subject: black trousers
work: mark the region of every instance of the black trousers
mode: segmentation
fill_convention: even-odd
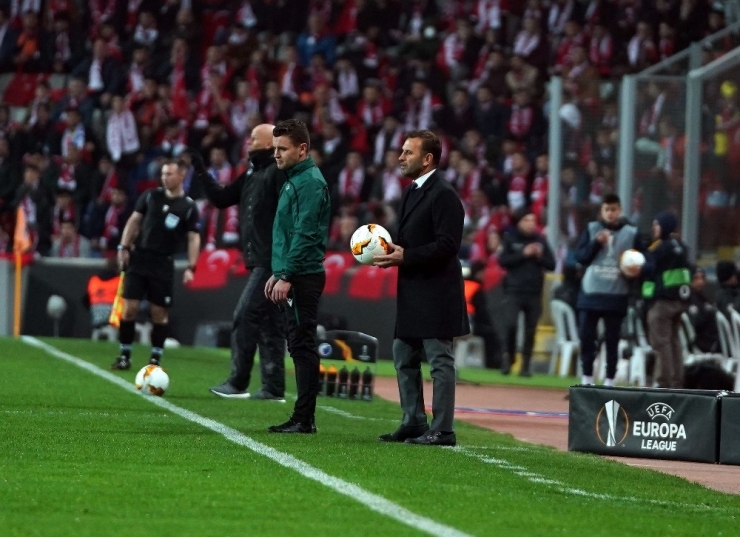
[[[579,326],[579,334],[583,375],[588,376],[593,376],[593,366],[598,349],[597,344],[598,335],[597,331],[599,319],[604,319],[604,341],[606,353],[606,378],[611,379],[615,378],[618,362],[618,347],[621,334],[621,326],[626,313],[622,312],[594,310],[580,310],[578,314]]]
[[[523,359],[522,370],[527,372],[529,369],[533,350],[537,324],[541,314],[541,295],[527,294],[507,293],[504,311],[506,316],[505,324],[506,328],[505,341],[509,361],[501,367],[509,367],[516,357],[516,345],[519,313],[524,311],[525,319],[525,328],[522,352]]]
[[[239,390],[246,390],[250,383],[255,353],[259,347],[262,388],[271,394],[282,397],[285,391],[285,367],[284,363],[285,341],[283,330],[283,322],[278,306],[265,297],[264,290],[267,281],[272,273],[269,268],[255,267],[251,271],[245,287],[234,311],[233,324],[231,335],[231,351],[232,367],[229,383]]]
[[[297,388],[297,397],[292,418],[300,422],[314,422],[317,395],[319,391],[320,379],[319,369],[320,361],[317,349],[316,332],[318,321],[318,312],[319,300],[323,291],[326,278],[325,273],[292,276],[292,286],[287,303],[282,305],[286,325],[288,350],[294,362]]]

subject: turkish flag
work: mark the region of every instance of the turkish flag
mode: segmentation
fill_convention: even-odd
[[[214,289],[225,286],[227,282],[228,276],[232,271],[232,267],[236,265],[240,260],[240,252],[236,249],[218,249],[210,251],[203,250],[198,257],[194,278],[186,287],[192,290]]]

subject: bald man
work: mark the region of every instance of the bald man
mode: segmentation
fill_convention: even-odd
[[[190,148],[196,176],[201,183],[208,199],[215,206],[221,209],[239,204],[240,230],[245,262],[250,271],[245,288],[234,311],[231,339],[231,373],[226,381],[209,389],[214,394],[223,398],[249,399],[284,402],[285,378],[284,360],[285,344],[282,319],[277,305],[264,296],[264,288],[271,275],[272,229],[280,191],[286,180],[285,174],[277,168],[273,152],[273,125],[261,124],[252,129],[249,145],[250,168],[232,183],[226,186],[219,185],[209,174],[201,155]],[[255,353],[259,346],[261,387],[250,396],[249,388]]]

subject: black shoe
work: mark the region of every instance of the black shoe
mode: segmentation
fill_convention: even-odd
[[[509,375],[511,370],[510,371],[510,366],[506,365],[507,366],[502,366],[501,370],[501,374],[505,376]]]
[[[428,425],[424,424],[425,425],[413,426],[401,426],[394,432],[381,435],[377,438],[382,442],[403,442],[410,438],[415,438],[425,434],[429,431]]]
[[[405,440],[405,443],[410,444],[427,445],[450,446],[456,446],[456,436],[454,432],[450,433],[444,433],[436,431],[438,432],[433,432],[414,438],[409,438]]]
[[[160,359],[156,357],[152,356],[149,361],[149,365],[153,365],[160,366]]]
[[[521,370],[519,374],[520,377],[532,377],[532,373],[528,370]]]
[[[131,367],[131,363],[130,359],[125,356],[121,355],[115,360],[113,364],[111,364],[110,369],[115,370],[129,370]]]
[[[313,422],[298,422],[292,418],[282,424],[268,427],[268,432],[277,433],[292,433],[313,434],[317,433],[317,428]]]

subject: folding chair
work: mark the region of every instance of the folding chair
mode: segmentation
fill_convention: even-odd
[[[555,327],[556,335],[556,340],[553,346],[549,369],[549,374],[555,374],[558,357],[560,357],[560,361],[558,374],[562,377],[569,375],[574,357],[580,349],[580,344],[575,313],[570,305],[564,301],[555,299],[550,302],[551,314]]]

